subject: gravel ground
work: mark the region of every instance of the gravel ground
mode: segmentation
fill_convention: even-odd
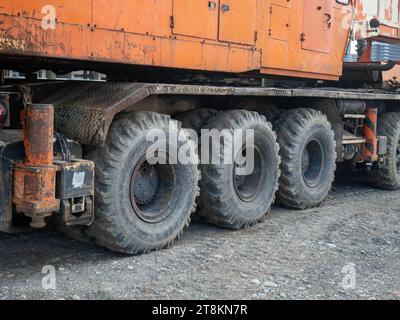
[[[172,249],[139,256],[126,256],[112,253],[97,247],[72,240],[57,232],[41,232],[13,236],[0,234],[0,299],[396,299],[400,300],[400,192],[386,192],[373,189],[356,177],[351,181],[337,181],[329,198],[321,208],[304,211],[294,211],[276,207],[266,222],[248,230],[234,232],[195,222]],[[56,289],[44,289],[42,283],[44,266],[53,266],[55,271]]]

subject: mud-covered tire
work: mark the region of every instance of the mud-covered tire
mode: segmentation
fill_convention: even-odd
[[[217,110],[210,108],[203,108],[184,112],[175,115],[175,119],[182,123],[182,128],[191,129],[200,134],[201,129],[206,125],[210,118],[211,118],[218,114]]]
[[[228,130],[232,133],[236,129],[247,130],[254,130],[254,143],[257,149],[254,162],[259,163],[252,175],[242,176],[244,181],[238,183],[234,164],[224,164],[224,154],[222,150],[220,164],[201,164],[202,178],[200,182],[199,215],[206,221],[221,227],[236,229],[246,228],[262,221],[270,211],[275,198],[275,194],[278,187],[279,169],[279,149],[276,139],[276,134],[272,131],[272,126],[266,119],[255,112],[244,111],[243,110],[222,112],[210,120],[204,129]]]
[[[208,122],[212,117],[216,116],[219,112],[218,110],[211,108],[202,108],[198,109],[182,112],[175,115],[174,118],[182,123],[182,128],[194,130],[197,135],[197,143],[198,145],[197,152],[200,153],[201,135],[201,130]],[[203,220],[201,216],[196,213],[192,217],[193,222],[199,222]],[[199,201],[197,198],[197,204]]]
[[[147,134],[151,129],[163,130],[168,138],[169,125],[174,122],[177,135],[181,129],[179,123],[168,116],[150,112],[135,112],[119,118],[111,125],[105,146],[97,150],[95,154],[96,169],[95,188],[95,221],[87,230],[88,235],[94,238],[96,243],[113,251],[131,254],[145,253],[168,247],[181,235],[190,222],[191,215],[195,210],[195,199],[199,193],[198,186],[199,174],[197,164],[186,165],[176,164],[145,165],[145,154],[152,142],[148,141]],[[150,172],[147,176],[159,179],[149,182],[136,174],[146,169]],[[140,194],[141,199],[140,204],[136,197],[136,193]],[[195,152],[193,152],[194,162],[197,161]],[[138,181],[143,184],[137,188]],[[179,142],[179,146],[186,142]]]
[[[332,186],[334,180],[336,167],[336,145],[331,125],[326,116],[319,111],[311,109],[294,109],[287,112],[275,121],[274,129],[277,131],[280,148],[281,164],[281,176],[279,182],[279,189],[277,195],[277,203],[286,207],[298,209],[306,209],[315,207],[321,204],[326,198]]]
[[[380,169],[371,171],[370,175],[372,184],[377,187],[386,190],[396,190],[400,189],[400,113],[392,112],[381,115],[378,121],[378,136],[386,136],[388,140],[388,145],[387,149],[386,162],[384,167]]]

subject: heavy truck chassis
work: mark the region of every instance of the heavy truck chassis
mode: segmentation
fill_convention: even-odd
[[[264,221],[274,202],[293,209],[307,209],[321,205],[331,189],[337,163],[347,163],[355,170],[365,170],[374,186],[390,190],[400,189],[400,120],[399,105],[400,95],[380,89],[234,87],[169,84],[103,82],[71,82],[49,81],[0,86],[0,161],[1,165],[0,186],[0,231],[10,233],[55,226],[76,237],[92,241],[114,251],[132,254],[143,253],[171,246],[189,224],[194,213],[203,220],[221,227],[236,229],[246,228]],[[203,129],[253,129],[255,133],[255,171],[244,178],[237,176],[234,165],[214,164],[151,164],[145,156],[149,143],[146,139],[146,133],[153,128],[167,132],[172,122],[178,133],[186,128],[199,132]],[[191,150],[190,157],[197,158],[196,150]]]

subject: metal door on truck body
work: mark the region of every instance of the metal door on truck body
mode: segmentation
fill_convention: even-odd
[[[262,72],[267,74],[280,75],[291,77],[337,80],[341,74],[344,54],[348,39],[353,15],[353,9],[352,2],[331,0],[267,0],[265,11],[266,23],[268,30],[264,41],[262,43]],[[347,20],[349,23],[344,24]]]
[[[215,0],[211,1],[207,0],[173,0],[173,12],[172,21],[173,33],[177,35],[181,35],[205,39],[218,40],[218,35],[219,5],[219,0]]]
[[[276,40],[287,41],[289,40],[289,35],[291,24],[291,17],[292,13],[291,6],[291,1],[285,0],[272,0],[270,6],[269,11],[270,17],[270,21],[268,33],[271,38]]]
[[[257,8],[257,0],[220,0],[220,15],[219,38],[220,41],[240,44],[249,45],[254,45],[256,38]]]
[[[291,48],[293,42],[293,38],[298,30],[296,30],[296,22],[297,15],[295,14],[297,7],[293,7],[293,0],[272,0],[267,3],[266,12],[268,30],[267,31],[267,40],[264,44],[263,51],[263,66],[282,69],[292,69],[297,67],[297,62],[298,58]]]
[[[182,35],[205,39],[218,40],[222,42],[234,43],[248,45],[254,45],[256,32],[257,6],[257,0],[215,0],[211,1],[207,0],[174,0],[173,5],[173,34]]]
[[[302,45],[302,49],[325,53],[331,53],[332,37],[333,29],[332,31],[333,19],[333,4],[335,0],[304,0],[304,13],[303,31],[301,37]]]

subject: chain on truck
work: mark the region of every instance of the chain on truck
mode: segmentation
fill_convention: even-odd
[[[374,46],[379,43],[395,49],[399,46],[399,0],[366,1],[362,0],[168,0],[162,1],[124,0],[55,0],[46,2],[46,11],[39,0],[3,0],[0,9],[0,125],[0,231],[10,233],[56,227],[76,237],[88,239],[111,250],[132,254],[143,253],[168,247],[181,235],[195,214],[206,222],[230,229],[247,228],[264,221],[274,202],[293,209],[313,208],[322,204],[331,188],[337,163],[345,163],[354,170],[364,171],[376,187],[391,190],[400,189],[400,121],[399,68],[396,58],[374,59]],[[145,155],[150,143],[145,138],[150,130],[157,129],[167,134],[172,126],[177,135],[187,129],[254,130],[254,146],[240,148],[238,156],[254,151],[254,171],[246,176],[238,175],[236,164],[152,164]],[[63,81],[55,79],[37,80],[37,70],[50,70],[59,75],[79,70],[89,70],[106,74],[107,81]],[[16,70],[25,76],[15,79],[5,76],[5,70]],[[354,62],[344,62],[351,52]]]

